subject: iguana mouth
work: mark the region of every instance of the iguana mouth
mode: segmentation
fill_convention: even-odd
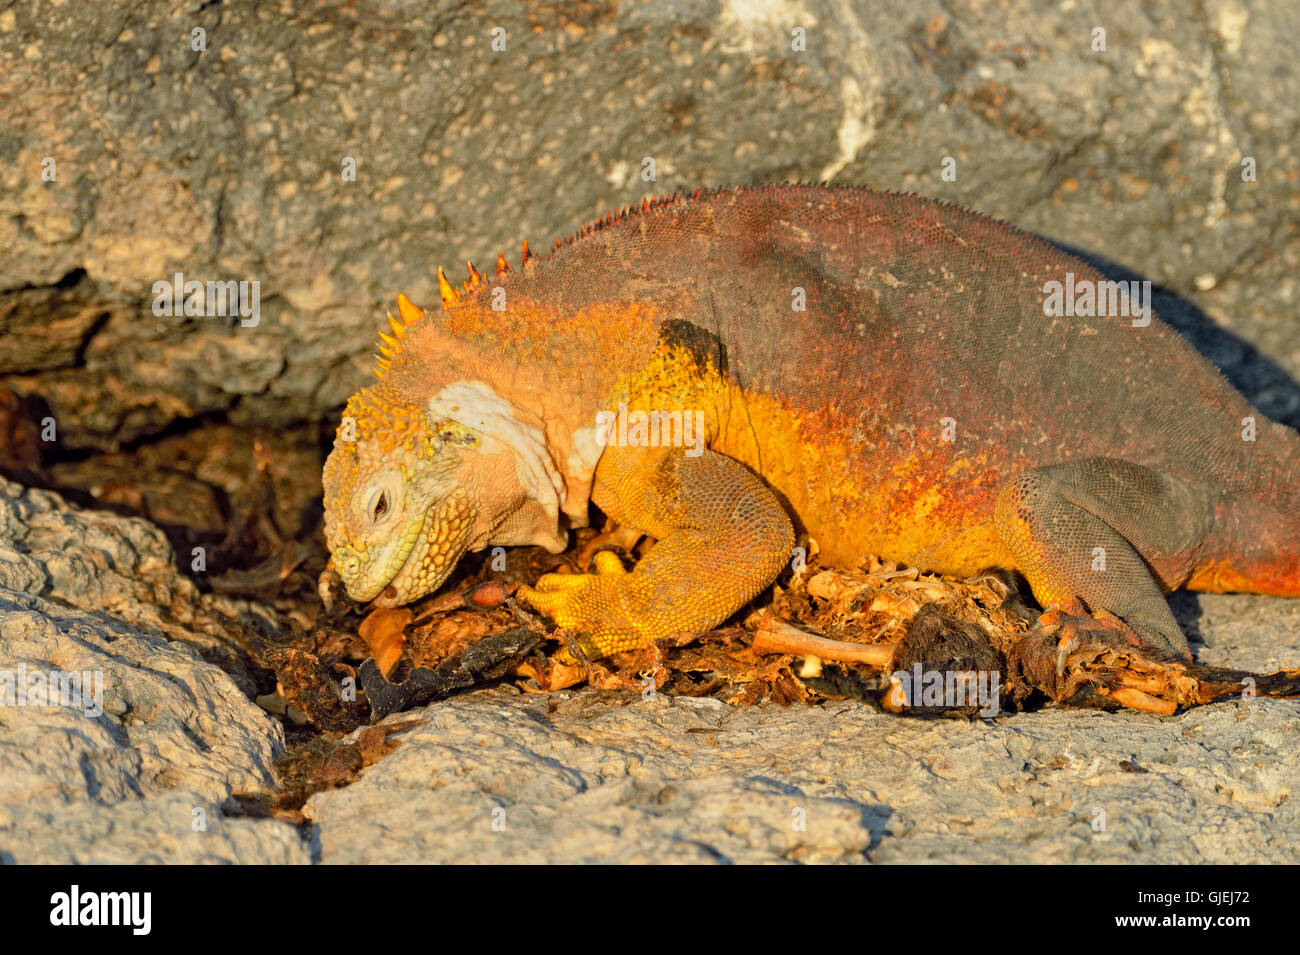
[[[376,607],[389,608],[407,604],[436,590],[450,575],[465,550],[464,541],[472,516],[465,510],[463,497],[453,496],[427,509],[415,539],[402,558],[400,566],[372,601]]]
[[[422,594],[414,594],[407,596],[415,572],[424,563],[428,548],[428,538],[430,523],[434,516],[436,509],[431,507],[426,511],[417,534],[409,547],[401,557],[401,562],[388,581],[379,588],[379,592],[372,602],[379,607],[396,607],[415,599]],[[451,571],[448,570],[434,586],[439,585]]]

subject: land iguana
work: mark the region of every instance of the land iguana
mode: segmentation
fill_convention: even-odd
[[[385,607],[406,604],[440,587],[463,554],[493,545],[539,545],[558,553],[594,503],[607,517],[657,540],[630,572],[613,553],[597,554],[595,574],[548,574],[520,595],[558,624],[579,633],[579,648],[591,658],[640,647],[669,633],[712,629],[764,590],[791,560],[797,529],[817,539],[822,563],[852,569],[871,553],[925,570],[966,576],[996,567],[1022,576],[1052,624],[1077,638],[1135,646],[1162,658],[1190,660],[1188,644],[1162,594],[1176,588],[1300,596],[1300,434],[1261,415],[1162,320],[1117,313],[1104,276],[1076,257],[1012,226],[940,201],[845,187],[781,185],[657,199],[599,220],[542,257],[525,250],[520,271],[499,256],[494,280],[475,271],[457,288],[438,270],[443,314],[429,315],[402,296],[381,347],[379,381],[352,396],[324,471],[325,529],[333,565],[352,599]],[[1047,307],[1064,287],[1076,308]]]

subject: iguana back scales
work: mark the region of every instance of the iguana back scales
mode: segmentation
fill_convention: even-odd
[[[829,565],[853,567],[871,554],[958,576],[998,567],[1020,573],[1055,618],[1089,635],[1144,644],[1154,652],[1186,658],[1189,647],[1162,594],[1177,587],[1300,596],[1300,513],[1294,481],[1300,462],[1300,435],[1263,417],[1159,317],[1047,314],[1050,282],[1078,290],[1106,278],[1074,256],[1009,225],[937,201],[852,188],[773,186],[668,198],[604,219],[512,273],[501,258],[494,280],[476,273],[458,290],[442,282],[443,314],[429,316],[403,298],[384,342],[379,382],[353,396],[324,473],[327,541],[351,597],[391,607],[436,590],[465,551],[531,542],[562,550],[569,528],[586,524],[589,503],[658,542],[630,573],[606,556],[592,575],[549,575],[522,595],[560,624],[577,630],[592,657],[638,646],[671,632],[715,627],[766,587],[790,560],[797,527],[816,539]],[[597,426],[637,411],[700,415],[708,448],[601,444]]]

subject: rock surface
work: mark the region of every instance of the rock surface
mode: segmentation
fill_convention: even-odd
[[[171,569],[171,554],[158,530],[143,522],[104,513],[77,511],[46,491],[26,491],[0,479],[0,694],[7,676],[11,695],[0,703],[0,858],[21,863],[110,862],[304,861],[307,856],[294,826],[223,818],[220,807],[232,793],[274,786],[273,760],[284,747],[282,726],[260,711],[225,671],[202,659],[191,644],[166,637],[189,636],[197,647],[212,642],[216,623],[191,608],[194,586]],[[66,699],[82,705],[46,706],[46,697],[24,693],[25,677],[45,679],[53,672],[98,675],[81,683],[86,693]],[[185,620],[174,620],[171,609],[190,607]],[[238,610],[224,607],[234,621]]]
[[[0,858],[21,862],[733,861],[1263,862],[1293,860],[1300,826],[1294,791],[1300,780],[1300,701],[1246,700],[1221,703],[1165,719],[1144,714],[1049,709],[982,722],[903,719],[850,703],[810,707],[730,708],[715,701],[594,692],[537,697],[502,688],[470,694],[392,718],[428,720],[393,737],[403,744],[347,788],[317,794],[308,801],[306,829],[267,819],[225,818],[220,808],[232,793],[273,787],[272,759],[284,748],[282,731],[222,670],[201,660],[167,610],[173,592],[191,586],[170,570],[170,554],[159,534],[142,521],[72,508],[51,494],[0,483],[0,524],[11,543],[0,573],[0,672],[101,671],[104,683],[102,716],[71,707],[0,706]],[[1266,598],[1179,595],[1174,603],[1204,662],[1266,669],[1300,665],[1300,603]],[[238,618],[238,605],[206,596],[199,605]],[[130,569],[134,586],[116,579]]]
[[[899,718],[853,703],[808,707],[730,708],[716,701],[579,692],[558,703],[502,690],[475,694],[400,716],[430,721],[395,736],[404,745],[347,789],[318,794],[308,802],[321,862],[727,862],[1240,863],[1293,862],[1300,847],[1300,762],[1300,702],[1256,699],[1226,702],[1164,718],[1138,713],[1051,709],[974,722]],[[1184,626],[1196,619],[1202,662],[1250,667],[1300,667],[1300,603],[1273,598],[1181,595],[1176,604]]]
[[[396,736],[405,744],[353,786],[313,796],[306,810],[317,826],[320,862],[981,862],[985,863],[1178,862],[1294,862],[1300,815],[1292,795],[1300,779],[1293,755],[1300,740],[1300,704],[1261,700],[1220,704],[1167,719],[1140,714],[1061,710],[1005,717],[991,723],[913,720],[884,715],[858,704],[786,709],[774,706],[734,709],[707,699],[604,699],[594,692],[577,693],[548,712],[548,700],[492,692],[425,708],[428,723]],[[1300,631],[1292,633],[1291,662],[1300,660]]]
[[[10,6],[0,17],[0,102],[13,103],[0,142],[0,383],[49,399],[65,449],[108,448],[162,432],[174,419],[207,415],[245,426],[280,428],[331,416],[366,378],[384,310],[403,289],[419,303],[437,303],[435,268],[547,242],[647,193],[802,178],[908,190],[960,202],[1129,267],[1198,303],[1291,374],[1300,374],[1300,337],[1280,317],[1297,313],[1300,254],[1296,181],[1300,88],[1290,38],[1300,32],[1300,7],[1253,8],[1234,0],[1156,12],[1137,0],[1118,0],[1099,19],[1080,5],[895,0],[873,5],[834,0],[644,0],[630,3],[396,2],[292,10],[252,3],[188,5],[151,1]],[[261,315],[254,328],[229,319],[156,317],[151,286],[178,273],[199,281],[257,280]],[[1269,414],[1300,425],[1300,397],[1241,340],[1220,337],[1216,356]],[[1256,182],[1242,182],[1242,160],[1254,160]],[[956,180],[942,178],[945,157],[956,161]],[[356,160],[356,181],[343,180],[344,161]],[[1096,29],[1106,30],[1105,51],[1093,50]],[[42,181],[46,160],[54,160],[55,182]]]

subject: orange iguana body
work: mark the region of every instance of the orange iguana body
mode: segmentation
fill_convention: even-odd
[[[937,201],[849,188],[775,185],[662,200],[597,223],[551,253],[489,279],[475,273],[460,291],[443,284],[443,315],[426,316],[403,298],[376,384],[354,396],[325,471],[326,532],[336,567],[353,597],[389,606],[408,602],[438,587],[464,552],[493,544],[540,543],[558,551],[594,502],[611,518],[657,538],[656,546],[629,572],[605,558],[597,575],[549,576],[523,595],[558,622],[586,634],[583,646],[593,656],[638,646],[670,632],[714,627],[771,583],[790,558],[797,527],[818,540],[823,562],[851,568],[871,553],[929,570],[965,575],[996,567],[1020,572],[1044,606],[1060,608],[1076,626],[1185,658],[1188,646],[1161,593],[1180,586],[1300,596],[1300,510],[1294,481],[1300,464],[1300,435],[1260,414],[1159,317],[1047,314],[1052,282],[1074,291],[1106,280],[1081,260],[1010,226]],[[704,451],[677,423],[702,425]],[[636,411],[654,414],[658,429],[638,429]]]

